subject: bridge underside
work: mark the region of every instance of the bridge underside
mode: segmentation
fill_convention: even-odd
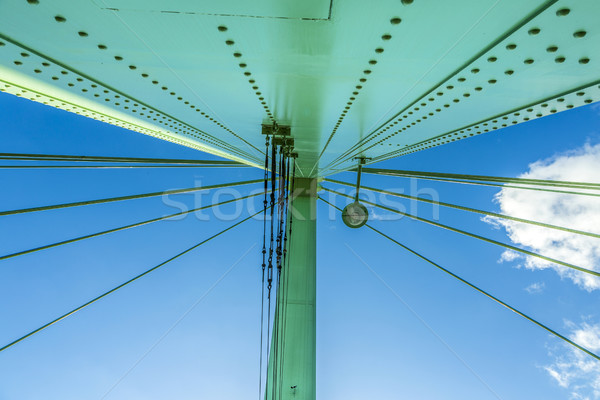
[[[380,0],[376,6],[359,0],[332,1],[328,0],[187,1],[95,0],[33,0],[0,2],[0,90],[173,142],[251,164],[261,165],[263,145],[261,124],[291,125],[301,176],[327,175],[354,166],[353,157],[366,156],[372,163],[513,125],[600,99],[600,33],[597,27],[600,5],[596,0],[565,1],[561,0],[459,0],[448,2]]]

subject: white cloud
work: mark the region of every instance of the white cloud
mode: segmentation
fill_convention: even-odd
[[[548,374],[556,381],[559,386],[569,390],[571,400],[595,400],[600,399],[600,362],[579,350],[565,343],[566,344],[560,346],[560,354],[550,353],[554,358],[553,363],[544,367]],[[570,339],[591,351],[597,353],[600,349],[600,324],[593,324],[584,323],[578,327],[571,323],[568,324],[572,326],[572,332],[568,339]]]
[[[596,351],[600,350],[600,324],[594,325],[584,324],[582,329],[575,330],[575,331],[571,337],[571,341],[572,340],[586,348],[592,351]]]
[[[495,197],[499,205],[502,213],[522,218],[594,233],[600,233],[600,197],[583,196],[537,191],[503,188]],[[500,225],[505,228],[510,239],[514,244],[524,247],[543,255],[589,269],[600,271],[600,239],[496,218],[486,217],[482,220],[496,226]],[[530,164],[529,171],[521,175],[521,178],[589,182],[600,182],[600,145],[586,145],[579,149]],[[600,278],[530,256],[523,257],[510,251],[504,253],[500,261],[512,261],[518,258],[523,259],[523,266],[530,269],[538,269],[553,268],[561,277],[570,279],[579,286],[589,291],[600,289]]]
[[[373,206],[367,205],[369,216],[369,221],[375,220],[382,221],[396,221],[401,219],[404,217],[401,215],[385,211],[382,214],[379,209]]]
[[[511,250],[505,250],[501,255],[500,262],[510,262],[520,258],[522,258],[519,253],[516,252]]]
[[[376,208],[374,207],[370,207],[368,208],[369,216],[369,220],[384,220],[388,219],[386,217],[388,216],[380,214]]]
[[[536,282],[526,287],[525,289],[528,293],[533,294],[537,294],[542,293],[545,288],[545,283],[543,282]]]

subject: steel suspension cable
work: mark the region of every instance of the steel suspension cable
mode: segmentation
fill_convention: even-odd
[[[279,327],[281,323],[281,314],[280,303],[282,294],[280,290],[281,268],[282,247],[283,209],[283,196],[285,188],[285,173],[284,169],[285,163],[285,147],[281,144],[279,149],[278,172],[278,193],[276,206],[277,224],[276,222],[277,229],[275,253],[276,253],[276,269],[277,271],[275,279],[276,297],[275,315],[272,329],[273,343],[274,343],[272,357],[273,361],[272,368],[272,374],[273,376],[271,388],[272,392],[272,399],[276,398],[275,394],[278,372],[278,368],[280,331]]]
[[[268,180],[269,158],[269,137],[267,134],[266,139],[265,163],[264,168],[264,188],[263,211],[263,235],[262,258],[262,269],[261,292],[261,302],[260,325],[260,345],[259,368],[259,385],[258,392],[259,400],[261,400],[262,394],[263,366],[264,320],[264,307],[265,285],[266,254],[266,238],[267,232],[266,217],[266,213],[268,205],[267,195],[268,191]]]
[[[247,221],[262,212],[262,210],[251,215],[206,239],[153,267],[109,290],[87,302],[81,305],[53,320],[11,342],[0,348],[0,352],[1,352],[30,337],[37,333],[72,315],[86,307],[124,287],[150,273],[169,263],[217,237]]]
[[[1,256],[0,257],[0,261],[27,254],[67,244],[116,232],[152,223],[195,212],[205,209],[211,208],[246,199],[259,195],[260,193],[249,195],[238,198],[225,201],[180,212],[131,224],[120,227],[107,230],[92,234],[82,236],[46,245]]]
[[[278,214],[278,228],[276,242],[276,262],[278,277],[281,275],[281,263],[283,254],[282,251],[283,242],[284,212],[284,205],[286,185],[285,158],[285,149],[283,145],[280,148],[279,177],[279,187],[277,208]]]
[[[53,161],[86,162],[102,162],[125,163],[142,163],[165,164],[211,164],[234,165],[245,165],[235,161],[223,160],[201,160],[179,159],[151,158],[116,157],[92,156],[57,155],[33,154],[9,153],[0,153],[0,160],[7,160],[34,161]]]
[[[219,285],[250,252],[256,246],[255,242],[251,247],[226,270],[198,299],[182,314],[170,326],[147,350],[142,353],[141,357],[136,360],[127,370],[104,394],[99,400],[105,400],[114,390],[124,380],[136,369],[138,365],[142,363],[150,354],[185,318],[189,316],[200,303],[209,296],[212,291]]]
[[[513,183],[526,185],[543,186],[564,187],[580,189],[600,190],[600,183],[553,180],[539,179],[521,178],[501,177],[478,175],[448,173],[396,170],[371,168],[363,168],[364,173],[392,175],[405,175],[419,177],[436,177],[457,179],[469,181],[487,181],[507,183]]]
[[[276,184],[277,162],[277,151],[275,141],[275,137],[273,137],[271,148],[271,166],[270,177],[271,183],[270,206],[270,238],[267,271],[267,341],[268,345],[267,352],[267,363],[269,363],[270,356],[271,332],[271,295],[273,276],[273,262],[274,240],[274,232],[275,202]],[[268,366],[266,376],[265,389],[268,389]]]
[[[393,196],[427,203],[471,212],[514,221],[562,231],[575,234],[583,235],[596,238],[600,238],[600,234],[592,233],[545,223],[530,220],[498,213],[491,212],[452,204],[398,193],[361,185],[361,188],[371,191]],[[324,180],[328,182],[353,187],[351,183],[325,178]]]
[[[283,213],[286,220],[283,241],[282,268],[286,268],[285,267],[287,252],[288,232],[289,216],[288,212],[289,206],[290,172],[290,159],[288,156],[287,160],[285,182],[285,200],[284,198],[285,205],[285,209]]]
[[[438,227],[468,236],[518,252],[557,264],[595,276],[600,276],[600,272],[588,269],[555,259],[527,250],[491,239],[455,228],[410,214],[399,211],[392,208],[364,200],[362,202],[406,217]],[[330,189],[322,188],[325,190],[351,199],[353,197]]]
[[[273,263],[274,241],[275,237],[274,236],[276,208],[276,204],[275,200],[276,192],[277,166],[277,146],[273,142],[271,153],[271,184],[270,207],[270,241],[268,261],[268,296],[270,300],[270,291],[272,286],[273,272]]]
[[[249,167],[246,165],[222,164],[182,165],[170,165],[159,164],[155,165],[23,165],[0,165],[0,169],[133,169],[156,168],[234,168]]]
[[[285,335],[282,329],[285,322],[285,281],[281,287],[281,280],[285,278],[283,268],[285,260],[285,234],[287,234],[287,208],[289,176],[289,160],[287,147],[283,146],[281,148],[279,198],[279,221],[278,236],[277,240],[278,246],[277,254],[278,258],[277,263],[277,290],[276,323],[277,329],[275,333],[275,352],[273,368],[274,379],[273,380],[273,390],[275,390],[275,382],[279,382],[278,377],[282,374],[279,350],[283,348],[283,341]],[[282,389],[281,384],[279,387],[279,393]],[[279,398],[282,396],[280,392]],[[285,352],[282,352],[282,357]]]
[[[231,183],[220,184],[201,187],[197,187],[182,189],[170,190],[133,195],[124,196],[109,198],[76,202],[70,203],[21,209],[0,212],[0,216],[12,215],[17,214],[41,211],[80,206],[97,204],[120,201],[129,200],[166,195],[187,193],[218,188],[229,187],[251,184],[261,182],[259,178],[258,180],[253,180]]]
[[[597,360],[600,360],[600,356],[596,354],[584,347],[576,343],[552,329],[506,303],[494,296],[443,267],[387,235],[368,224],[363,225],[394,243],[432,265],[442,271],[472,288],[482,294],[513,312],[526,319],[569,344],[589,355]],[[342,210],[331,203],[320,197],[319,199],[341,212]]]
[[[290,178],[290,159],[289,149],[285,143],[278,146],[273,142],[271,154],[272,159],[271,180],[272,189],[271,194],[271,211],[270,238],[268,268],[268,319],[267,326],[269,330],[267,340],[270,345],[267,354],[270,368],[267,368],[266,383],[266,389],[270,391],[271,398],[276,398],[276,392],[282,388],[277,385],[278,377],[281,373],[280,349],[285,338],[280,331],[285,323],[284,307],[285,299],[285,283],[284,278],[288,275],[281,275],[286,260],[288,233],[288,210]],[[276,307],[273,317],[273,324],[271,327],[271,291],[273,287],[273,279],[274,283]],[[277,193],[274,192],[277,186]],[[276,259],[272,260],[275,254]],[[278,272],[275,274],[275,267]]]
[[[442,182],[453,183],[482,186],[505,188],[518,189],[553,193],[577,195],[600,197],[600,194],[594,193],[571,191],[549,189],[538,187],[516,186],[515,185],[473,181],[469,181],[446,178],[438,177],[432,177],[408,175],[388,173],[382,173],[366,172],[363,168],[363,172],[373,174],[402,177],[405,178],[411,178],[436,181]],[[584,190],[588,188],[580,188]]]

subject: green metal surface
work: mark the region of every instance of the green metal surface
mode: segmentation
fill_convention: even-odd
[[[258,166],[262,159],[261,123],[290,125],[296,148],[300,176],[326,175],[355,166],[354,156],[369,156],[371,163],[491,131],[600,100],[600,31],[596,22],[600,16],[600,2],[593,0],[469,0],[443,1],[421,0],[405,6],[397,0],[378,0],[376,5],[358,0],[331,1],[327,0],[191,1],[42,0],[35,2],[11,0],[0,2],[0,90],[194,148]]]
[[[163,0],[93,0],[98,7],[111,10],[130,11],[144,13],[181,13],[189,15],[198,15],[232,17],[270,18],[285,19],[303,19],[312,20],[327,19],[330,11],[330,0],[305,0],[301,2],[280,1],[276,2],[269,0],[255,0],[251,2],[241,2],[237,0],[221,0],[217,2],[178,0],[171,0],[167,2]]]
[[[290,213],[293,219],[292,225],[293,233],[289,248],[289,263],[283,270],[280,281],[280,289],[277,294],[276,317],[273,325],[272,342],[267,373],[266,400],[282,400],[291,399],[314,400],[316,396],[316,234],[316,179],[297,178],[295,185],[296,196],[292,200]]]
[[[33,154],[11,153],[0,153],[0,160],[36,161],[46,161],[79,162],[92,163],[96,162],[113,163],[122,163],[133,164],[137,163],[156,164],[170,164],[193,165],[221,165],[242,166],[243,164],[231,161],[209,160],[174,159],[141,158],[121,157],[76,156],[72,155],[55,155]]]

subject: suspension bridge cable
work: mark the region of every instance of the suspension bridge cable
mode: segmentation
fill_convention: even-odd
[[[5,160],[36,161],[59,161],[82,162],[103,162],[126,163],[142,163],[165,164],[211,164],[234,165],[245,165],[236,161],[222,160],[203,160],[181,159],[149,158],[117,157],[91,156],[57,155],[33,154],[11,153],[0,153],[0,159]]]
[[[583,183],[579,184],[570,184],[566,185],[560,184],[548,184],[528,182],[509,182],[503,180],[497,179],[480,180],[476,179],[459,178],[431,175],[394,173],[394,174],[383,173],[382,175],[421,179],[436,180],[442,182],[449,182],[480,185],[484,182],[493,182],[500,183],[507,187],[528,189],[535,188],[542,189],[543,191],[554,192],[554,190],[548,189],[543,189],[546,187],[567,188],[596,191],[600,189],[600,188],[596,187],[591,183],[587,185]],[[586,194],[590,192],[574,192],[578,194]],[[510,183],[513,183],[521,186],[509,186]],[[498,186],[489,184],[486,186]],[[566,191],[567,193],[571,193],[570,191]]]
[[[260,344],[259,367],[259,379],[258,392],[259,400],[261,400],[262,394],[263,368],[263,355],[264,333],[264,308],[265,286],[266,252],[267,254],[266,245],[266,237],[267,233],[266,214],[268,203],[267,197],[268,191],[268,179],[269,157],[269,136],[266,135],[265,145],[266,147],[265,153],[264,176],[263,220],[263,234],[262,257],[262,263],[261,267],[262,271],[261,284],[261,301],[260,324]]]
[[[279,158],[277,163],[278,181],[278,190],[276,202],[276,230],[277,228],[275,247],[276,262],[275,263],[276,272],[275,281],[275,291],[276,289],[274,318],[272,330],[273,351],[270,356],[273,360],[272,375],[272,398],[276,399],[276,387],[278,380],[278,376],[280,331],[279,327],[281,323],[281,307],[279,306],[281,297],[280,285],[281,273],[281,256],[283,217],[283,196],[285,189],[284,181],[285,177],[284,167],[285,151],[284,145],[279,145]]]
[[[280,378],[279,381],[283,380],[283,367],[285,356],[286,323],[287,319],[287,300],[288,296],[287,292],[288,272],[285,268],[287,259],[288,225],[290,216],[288,211],[289,205],[290,173],[290,154],[286,149],[285,158],[284,184],[283,187],[283,209],[282,213],[285,224],[283,229],[284,231],[282,245],[282,258],[280,271],[281,279],[278,289],[278,298],[279,296],[279,288],[281,288],[281,301],[278,306],[282,308],[280,315],[281,316],[279,324],[281,332],[281,336],[279,343],[282,350],[279,362],[277,374]],[[278,398],[282,398],[283,385],[279,385]]]
[[[137,360],[109,389],[99,400],[103,400],[124,380],[130,375],[133,371],[166,337],[209,295],[233,270],[250,252],[256,246],[256,242],[222,274],[186,311],[145,351]]]
[[[517,186],[508,184],[490,183],[473,181],[469,181],[446,178],[436,177],[416,176],[403,174],[383,173],[366,172],[363,168],[363,172],[367,173],[390,176],[428,180],[443,182],[473,185],[517,189],[537,191],[553,193],[566,194],[600,197],[600,194],[584,192],[560,190],[549,189],[538,187]],[[589,188],[580,188],[584,190]]]
[[[271,143],[271,164],[269,180],[271,185],[270,202],[270,215],[269,244],[267,268],[267,321],[266,325],[267,329],[266,336],[267,347],[266,351],[267,367],[265,374],[265,396],[268,389],[269,381],[268,367],[271,357],[271,349],[272,345],[271,336],[271,295],[273,276],[274,222],[275,208],[276,178],[277,172],[276,159],[277,153],[276,149],[275,136],[273,136]]]
[[[271,325],[271,293],[273,277],[273,262],[274,240],[274,228],[275,210],[276,206],[275,202],[276,186],[277,162],[277,148],[274,142],[274,136],[273,139],[271,149],[271,163],[270,180],[271,184],[270,203],[270,235],[267,270],[267,343],[271,343],[270,329]],[[269,360],[270,352],[270,346],[267,349],[267,360]],[[268,374],[266,374],[266,378],[268,381]]]
[[[0,212],[0,216],[11,215],[32,212],[43,211],[64,208],[79,206],[98,204],[119,201],[136,199],[166,195],[187,193],[218,188],[237,186],[251,184],[261,182],[259,178],[258,180],[252,180],[239,182],[197,187],[182,189],[170,190],[133,195],[124,196],[109,198],[77,202],[46,206],[37,207],[6,211]]]
[[[397,292],[393,287],[389,284],[356,252],[354,248],[347,243],[344,243],[348,250],[355,255],[360,262],[373,274],[375,278],[393,294],[404,306],[447,350],[451,354],[485,387],[499,400],[503,400],[481,376],[458,354],[456,350],[451,346],[415,311]]]
[[[366,186],[361,186],[362,189],[393,196],[427,203],[471,212],[490,216],[539,226],[547,228],[559,230],[570,233],[588,236],[596,238],[600,238],[600,234],[592,233],[554,225],[511,216],[503,214],[486,211],[432,200],[393,192]],[[341,181],[325,178],[324,180],[328,182],[353,187],[353,184]]]
[[[219,232],[191,247],[166,260],[154,267],[134,277],[111,289],[53,320],[17,339],[7,344],[0,348],[0,352],[1,352],[30,337],[58,322],[70,316],[84,308],[120,289],[154,271],[189,252],[193,250],[215,238],[247,221],[257,215],[263,212],[263,210],[261,210]]]
[[[285,281],[281,281],[287,276],[283,270],[286,262],[288,225],[288,209],[290,182],[290,156],[289,149],[285,143],[279,146],[278,159],[273,164],[273,171],[278,174],[278,191],[275,203],[276,209],[274,222],[275,226],[272,230],[276,229],[276,241],[274,249],[276,256],[275,266],[277,270],[275,277],[276,302],[270,344],[270,351],[268,355],[271,374],[267,373],[266,390],[270,391],[272,399],[279,398],[276,394],[282,390],[281,386],[277,384],[282,373],[281,367],[284,353],[282,350],[285,342],[285,336],[282,330],[285,325]],[[269,316],[270,314],[270,296],[269,298]]]
[[[600,276],[600,272],[588,269],[555,259],[527,250],[484,237],[476,234],[471,233],[433,221],[429,220],[410,214],[399,211],[392,208],[364,200],[362,202],[406,217],[438,227],[468,236],[518,252],[544,260],[553,263],[557,264],[595,276]],[[353,197],[348,195],[325,188],[322,188],[326,191],[330,192],[349,198],[353,199]]]
[[[464,174],[429,172],[401,170],[395,170],[371,168],[363,168],[363,172],[373,174],[396,175],[408,175],[418,177],[436,177],[457,179],[471,181],[487,181],[507,183],[513,183],[527,185],[542,186],[563,187],[579,189],[600,189],[600,183],[567,181],[557,180],[534,179],[524,178],[500,177]]]
[[[491,294],[476,286],[424,256],[399,242],[368,224],[364,224],[368,228],[396,244],[442,271],[472,288],[494,301],[510,310],[540,327],[571,345],[600,361],[600,356],[587,349],[564,336],[513,307],[504,302]],[[342,210],[319,196],[319,199],[341,212]]]
[[[58,242],[6,255],[0,256],[0,261],[23,255],[28,254],[47,249],[95,237],[128,229],[141,226],[155,222],[199,211],[205,209],[219,206],[257,196],[262,193],[254,194],[209,205],[196,208],[186,211],[176,213],[135,223],[120,227],[107,230],[100,232]]]
[[[279,289],[277,293],[277,304],[283,308],[282,315],[280,318],[279,313],[279,306],[276,310],[275,320],[277,321],[281,318],[282,322],[282,326],[281,330],[283,334],[283,338],[281,342],[282,349],[285,349],[286,344],[285,340],[286,336],[285,334],[287,325],[287,299],[288,293],[287,289],[289,285],[289,257],[286,256],[282,266],[283,270],[282,275],[283,283],[283,287],[281,290],[281,296],[283,296],[283,300],[279,299],[280,294]],[[289,174],[291,171],[291,189],[286,192],[286,202],[292,201],[293,202],[295,190],[296,164],[294,161],[292,171],[288,170],[288,174],[287,181],[290,182],[289,178]],[[286,234],[289,239],[287,242],[287,249],[291,248],[291,244],[293,239],[292,228],[293,216],[293,212],[286,212],[288,223],[286,226]],[[283,368],[285,360],[285,352],[284,350],[279,363],[279,374],[283,375]],[[284,388],[279,384],[279,395],[281,398],[281,392]],[[272,368],[277,368],[274,361]],[[290,200],[289,198],[289,193],[293,194]],[[277,360],[277,356],[273,356],[272,359]],[[267,378],[268,381],[275,381],[275,379],[268,380],[268,375]],[[275,390],[273,382],[272,391]],[[274,322],[275,327],[279,325]],[[271,397],[275,398],[273,392]],[[280,284],[276,287],[279,288]],[[284,244],[286,241],[284,238]]]
[[[158,164],[156,165],[24,165],[1,165],[0,169],[128,169],[151,168],[231,168],[250,167],[246,165],[224,164],[206,164],[196,165],[192,164],[186,165],[170,165]]]

